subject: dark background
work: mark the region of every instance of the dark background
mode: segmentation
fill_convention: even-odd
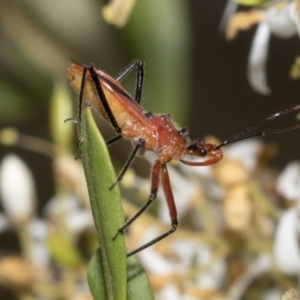
[[[213,2],[209,1],[190,1],[193,26],[193,77],[191,121],[190,129],[194,136],[212,133],[222,140],[241,130],[255,122],[266,117],[270,114],[299,103],[299,82],[292,80],[288,75],[295,58],[298,54],[299,44],[298,36],[284,40],[272,36],[270,40],[269,53],[267,64],[267,81],[271,91],[269,96],[260,95],[251,88],[247,80],[247,69],[248,57],[253,37],[256,27],[248,31],[241,31],[236,39],[231,42],[227,42],[222,34],[217,30],[224,7],[224,1]],[[275,162],[282,166],[288,161],[298,159],[299,155],[299,131],[285,134],[269,136],[265,139],[275,141],[280,144],[280,155]],[[290,115],[285,119],[270,124],[270,128],[283,127],[295,123],[295,115]]]

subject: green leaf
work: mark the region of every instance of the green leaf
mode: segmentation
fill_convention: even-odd
[[[150,300],[154,299],[151,286],[147,275],[143,268],[135,256],[132,256],[127,259],[127,284],[128,282],[127,291],[127,300],[139,300],[141,299],[146,300]]]
[[[108,188],[115,182],[116,178],[106,145],[100,134],[91,114],[91,110],[88,106],[83,113],[82,128],[78,127],[80,139],[82,138],[81,148],[82,160],[87,181],[91,204],[92,211],[100,247],[94,255],[91,260],[88,267],[88,280],[92,295],[95,300],[104,300],[108,299],[119,300],[126,299],[130,300],[149,299],[154,299],[149,281],[146,273],[135,257],[126,258],[126,252],[124,238],[123,234],[119,234],[115,239],[113,239],[119,227],[123,226],[124,218],[119,190],[117,185],[111,190]]]
[[[119,300],[126,299],[126,252],[124,238],[123,234],[119,234],[113,239],[117,232],[118,228],[122,226],[124,222],[124,214],[122,208],[118,185],[111,190],[108,188],[114,183],[116,178],[106,145],[100,134],[91,114],[91,110],[88,106],[83,112],[82,127],[78,126],[79,136],[82,140],[81,147],[81,156],[87,182],[92,212],[97,233],[97,237],[100,245],[99,257],[93,258],[89,267],[88,274],[89,282],[91,291],[95,299],[100,299]],[[96,284],[92,284],[95,274],[100,273],[104,275],[99,280],[96,280]]]
[[[133,256],[127,259],[127,300],[152,300],[154,299],[149,281],[146,273],[136,258]],[[88,268],[88,280],[90,287],[92,291],[93,298],[96,300],[101,299],[105,299],[106,295],[104,291],[101,287],[104,283],[104,273],[101,267],[101,261],[100,252],[98,249],[90,261]]]
[[[106,298],[106,291],[104,287],[105,287],[105,278],[101,261],[100,250],[98,249],[91,259],[88,266],[88,273],[87,277],[89,286],[94,300],[105,300]]]

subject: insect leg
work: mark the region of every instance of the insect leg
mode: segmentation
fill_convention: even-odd
[[[85,69],[89,70],[90,74],[94,84],[96,90],[100,100],[106,113],[109,120],[114,129],[117,133],[121,134],[121,129],[117,123],[117,122],[112,112],[105,95],[99,78],[92,64],[88,64],[90,65],[85,65],[84,68]]]
[[[151,172],[151,190],[150,195],[148,200],[135,215],[127,220],[123,226],[119,228],[117,234],[125,231],[142,213],[148,209],[148,208],[156,198],[158,189],[161,163],[158,159],[156,161],[153,166]]]
[[[143,82],[144,74],[144,64],[143,62],[139,60],[136,60],[132,62],[125,70],[116,80],[119,81],[123,79],[127,74],[133,70],[133,68],[137,67],[137,74],[136,85],[135,98],[134,98],[137,103],[140,103],[141,99]],[[123,135],[119,135],[107,141],[106,142],[107,145],[109,145],[119,140],[122,136]]]
[[[169,210],[171,220],[171,224],[172,228],[168,231],[142,246],[135,250],[127,254],[127,258],[128,257],[139,252],[144,249],[149,247],[150,246],[155,244],[161,240],[165,238],[176,231],[178,224],[177,216],[177,212],[171,187],[167,168],[165,163],[160,165],[160,172],[162,184],[164,192],[167,202]]]
[[[106,140],[106,144],[107,146],[117,141],[122,138],[122,135],[118,135],[114,137],[107,141]]]
[[[129,157],[123,167],[123,168],[117,177],[117,179],[110,188],[111,189],[122,180],[122,179],[132,162],[137,154],[139,149],[145,146],[145,140],[141,138],[142,139],[139,139],[135,147],[131,153]]]
[[[76,123],[81,123],[81,119],[84,99],[84,92],[86,76],[87,71],[89,71],[94,84],[96,90],[104,109],[111,124],[117,133],[121,133],[121,129],[118,125],[116,120],[111,110],[105,95],[103,91],[101,83],[99,78],[92,64],[91,64],[84,65],[83,70],[81,85],[80,89],[78,105],[77,115],[75,119],[69,118],[71,119],[64,120],[67,121],[72,120]]]
[[[123,79],[133,68],[137,67],[137,76],[136,85],[135,96],[134,98],[137,103],[140,103],[141,99],[142,90],[144,74],[144,64],[143,62],[139,60],[136,60],[132,62],[125,70],[116,80],[119,81]]]
[[[83,99],[84,89],[86,77],[87,68],[85,66],[83,69],[81,84],[79,96],[77,111],[76,117],[74,118],[69,118],[65,120],[64,121],[64,122],[73,121],[74,123],[81,124],[82,115]]]
[[[77,111],[76,117],[74,118],[69,118],[63,121],[65,122],[69,121],[73,121],[74,123],[78,124],[78,138],[77,147],[80,148],[80,146],[83,140],[81,133],[81,126],[82,116],[83,104],[84,100],[83,97],[85,84],[87,68],[85,66],[83,69],[81,84],[79,96]]]
[[[151,175],[151,190],[150,195],[148,200],[143,206],[132,218],[128,219],[124,225],[120,228],[118,230],[117,234],[126,230],[142,213],[148,209],[148,208],[156,198],[158,189],[160,172],[161,166],[161,162],[157,159],[152,168]],[[147,244],[127,254],[127,258],[128,257],[136,253],[149,246],[151,246]]]

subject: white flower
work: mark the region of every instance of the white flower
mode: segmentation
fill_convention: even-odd
[[[242,30],[246,30],[259,23],[252,44],[249,56],[248,67],[248,79],[250,84],[254,90],[261,94],[268,95],[271,91],[267,83],[266,70],[266,65],[269,49],[269,42],[271,34],[279,38],[284,39],[289,38],[300,32],[300,27],[299,4],[297,6],[297,1],[282,1],[279,4],[271,1],[266,1],[265,5],[257,5],[256,7],[254,2],[250,5],[254,7],[246,12],[235,12],[236,7],[230,3],[227,4],[221,23],[221,30],[225,27],[224,23],[227,22],[226,36],[228,40],[234,39],[238,31]]]
[[[279,222],[279,224],[275,235],[274,250],[275,263],[279,269],[279,270],[288,275],[300,275],[300,259],[299,236],[299,221],[298,217],[299,213],[297,208],[291,208],[283,213]]]
[[[35,267],[43,269],[49,266],[50,261],[50,257],[47,244],[48,230],[46,223],[44,221],[37,219],[33,219],[30,223],[28,227],[28,231],[31,237],[31,241],[29,257],[31,262]]]
[[[248,78],[249,82],[253,89],[259,93],[266,95],[270,94],[270,89],[267,85],[266,72],[266,64],[268,53],[268,49],[270,34],[270,28],[265,22],[261,22],[258,27],[252,43],[248,64]]]
[[[277,180],[276,187],[277,191],[288,200],[300,200],[300,163],[298,162],[290,162],[285,168],[280,175]]]
[[[272,6],[266,11],[264,21],[261,22],[257,29],[250,52],[248,68],[248,78],[252,88],[258,92],[266,95],[270,93],[270,89],[267,84],[266,73],[266,61],[267,59],[270,35],[272,34],[280,38],[289,38],[299,32],[299,14],[297,10],[295,2],[292,2],[285,6]]]
[[[30,219],[34,213],[36,198],[35,194],[34,181],[33,177],[30,171],[24,163],[20,158],[14,155],[10,154],[5,157],[2,162],[0,170],[0,191],[3,208],[10,219],[15,225],[20,225],[30,220]]]
[[[247,170],[252,171],[256,168],[258,161],[259,154],[263,151],[264,144],[262,140],[256,139],[248,139],[250,140],[246,140],[235,143],[227,146],[226,149],[226,157],[233,159],[236,159],[241,161],[246,168]]]
[[[203,287],[205,289],[219,289],[224,282],[226,274],[226,266],[223,260],[216,260],[208,265],[214,254],[210,247],[195,241],[184,239],[176,239],[169,242],[171,243],[168,247],[168,255],[178,258],[174,262],[167,259],[158,252],[155,247],[150,247],[142,251],[138,254],[140,260],[147,269],[153,274],[164,275],[171,274],[175,274],[179,276],[183,276],[188,273],[192,265],[195,265],[200,267],[203,266],[204,270],[199,272],[198,275],[193,278],[193,282],[199,287]],[[152,228],[147,231],[142,240],[141,244],[153,239],[159,235],[158,231]]]
[[[157,298],[159,300],[180,300],[182,299],[182,295],[178,287],[177,287],[173,284],[168,284],[158,293]]]
[[[51,218],[55,219],[59,218],[60,214],[64,216],[67,228],[74,234],[78,234],[84,230],[89,228],[93,228],[94,225],[91,212],[86,210],[79,205],[78,200],[74,197],[68,196],[63,197],[65,198],[54,198],[49,201],[45,208],[45,213],[50,220]]]
[[[271,31],[271,33],[280,38],[289,38],[296,34],[299,29],[299,14],[297,11],[295,1],[285,6],[279,8],[276,6],[271,8],[267,10],[266,15],[266,19],[265,21],[268,25]]]
[[[261,277],[262,275],[267,274],[270,272],[272,265],[272,260],[270,255],[262,253],[253,261],[248,266],[244,272],[242,276],[241,276],[232,284],[228,293],[228,299],[233,300],[243,299],[242,298],[250,284],[256,279]]]

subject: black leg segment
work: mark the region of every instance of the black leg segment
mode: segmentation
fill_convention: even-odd
[[[111,189],[117,184],[121,181],[126,172],[133,161],[138,152],[139,149],[145,146],[145,140],[143,139],[139,139],[135,147],[131,153],[123,168],[119,174],[116,181],[110,188]]]
[[[140,103],[141,99],[143,82],[144,76],[144,64],[143,62],[139,60],[136,60],[132,62],[125,70],[116,80],[119,81],[123,79],[128,73],[132,71],[132,69],[136,67],[137,69],[137,76],[136,85],[135,96],[134,98],[137,103]]]
[[[121,129],[118,125],[116,120],[111,110],[103,90],[101,84],[100,80],[93,66],[94,65],[89,64],[89,65],[84,66],[84,70],[85,69],[89,70],[90,74],[96,89],[97,93],[109,120],[115,131],[120,134],[121,133]]]

